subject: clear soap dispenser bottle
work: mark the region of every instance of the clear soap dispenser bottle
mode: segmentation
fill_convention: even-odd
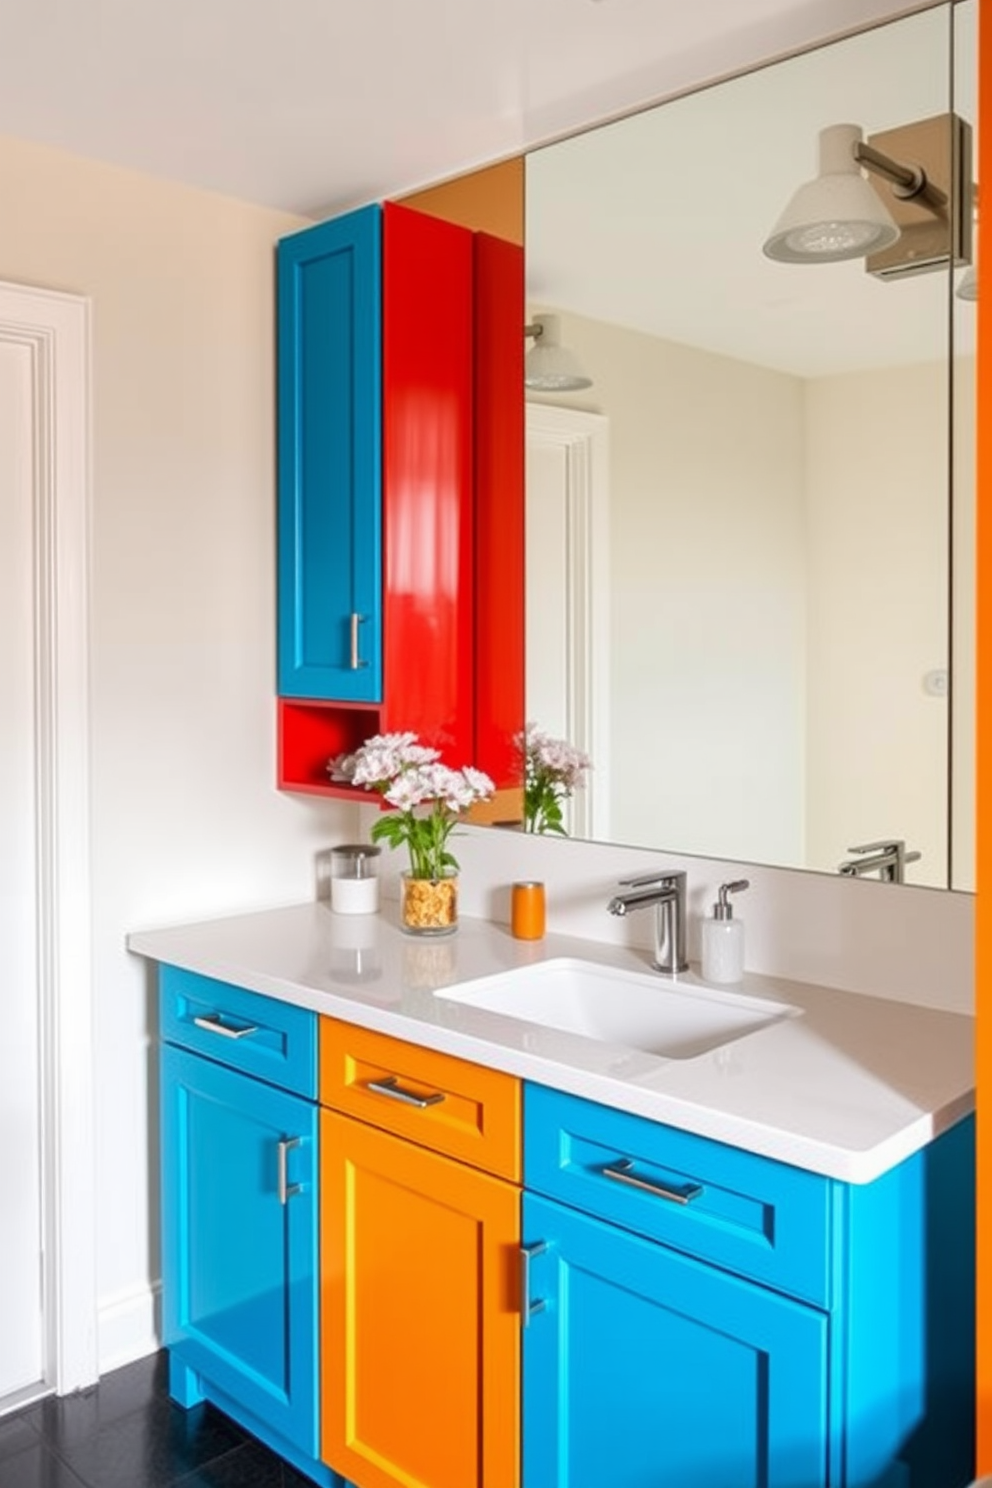
[[[732,984],[742,981],[744,970],[744,926],[742,921],[733,917],[733,911],[728,895],[746,890],[749,886],[749,880],[736,880],[720,886],[717,903],[713,907],[713,915],[703,920],[701,968],[703,980],[715,984]]]

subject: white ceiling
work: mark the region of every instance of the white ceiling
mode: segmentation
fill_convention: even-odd
[[[740,67],[910,7],[904,0],[354,0],[10,0],[0,0],[0,132],[47,143],[85,155],[304,214],[314,214],[395,193],[498,158]]]

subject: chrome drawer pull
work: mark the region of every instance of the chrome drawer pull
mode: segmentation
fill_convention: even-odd
[[[547,1242],[540,1241],[527,1245],[521,1245],[519,1249],[520,1265],[521,1326],[525,1328],[529,1326],[533,1317],[546,1310],[547,1303],[545,1299],[530,1300],[530,1264],[532,1259],[544,1254],[548,1250]]]
[[[260,1030],[257,1025],[247,1025],[241,1028],[235,1028],[223,1023],[220,1013],[203,1016],[195,1016],[193,1020],[195,1026],[231,1039],[239,1039],[256,1033]]]
[[[369,1091],[421,1109],[435,1105],[444,1101],[445,1097],[444,1093],[433,1093],[427,1096],[421,1096],[400,1087],[396,1076],[389,1076],[379,1080],[369,1081],[365,1088]]]
[[[285,1206],[290,1199],[302,1191],[302,1184],[288,1184],[288,1154],[290,1150],[301,1145],[301,1137],[293,1137],[279,1140],[277,1144],[278,1173],[277,1180],[278,1195],[280,1204]]]
[[[656,1196],[681,1205],[687,1205],[701,1196],[704,1190],[702,1185],[691,1183],[687,1183],[678,1187],[669,1187],[638,1176],[633,1173],[633,1160],[624,1158],[605,1166],[600,1170],[603,1176],[614,1181],[648,1192]]]

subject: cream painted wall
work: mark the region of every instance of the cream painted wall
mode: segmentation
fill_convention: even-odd
[[[799,379],[590,319],[562,314],[562,339],[596,379],[589,391],[564,398],[538,397],[604,413],[610,421],[611,713],[610,746],[611,836],[614,841],[679,846],[717,855],[733,840],[737,857],[799,862],[803,858],[805,613],[802,386]]]
[[[809,537],[808,802],[809,861],[824,865],[840,862],[854,843],[901,836],[924,856],[906,870],[908,882],[946,882],[947,844],[948,699],[925,692],[924,675],[948,667],[948,416],[946,363],[927,364],[808,380],[805,384],[806,480]],[[876,661],[880,648],[887,660],[883,670]]]
[[[100,1369],[153,1348],[151,1287],[158,1275],[156,1121],[151,1037],[154,1013],[146,966],[123,949],[129,929],[312,897],[315,854],[354,831],[354,808],[278,794],[274,785],[273,242],[300,224],[292,217],[11,140],[0,138],[0,278],[86,294],[93,302],[92,667],[92,800],[99,1216]]]

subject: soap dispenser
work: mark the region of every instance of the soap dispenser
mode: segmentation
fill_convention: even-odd
[[[702,927],[701,968],[703,980],[714,984],[732,984],[742,981],[744,969],[744,926],[742,921],[733,917],[733,910],[728,895],[746,890],[749,886],[749,880],[737,880],[720,885],[717,903],[713,907],[713,915],[704,920]]]

